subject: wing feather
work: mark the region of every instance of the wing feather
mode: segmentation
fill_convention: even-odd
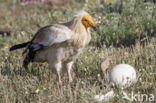
[[[45,46],[43,47],[48,47],[53,45],[54,44],[60,43],[70,39],[72,34],[70,29],[67,27],[63,25],[57,24],[49,26],[48,26],[41,29],[37,32],[33,39],[32,43],[35,44],[39,44]]]

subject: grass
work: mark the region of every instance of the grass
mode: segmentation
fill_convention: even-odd
[[[111,4],[105,0],[105,2],[101,4],[94,0],[90,0],[88,4],[83,3],[83,1],[79,2],[73,1],[66,4],[58,6],[50,4],[39,4],[35,5],[31,4],[30,5],[22,6],[18,4],[15,4],[8,0],[2,0],[0,3],[0,31],[10,31],[12,35],[8,36],[0,36],[0,50],[1,48],[0,57],[1,55],[0,62],[0,103],[46,103],[50,102],[51,103],[98,103],[93,98],[96,94],[108,92],[111,88],[111,84],[107,80],[107,73],[113,66],[117,64],[124,63],[132,65],[136,70],[138,76],[139,74],[138,82],[130,87],[125,89],[126,92],[131,94],[132,90],[136,94],[152,94],[156,97],[156,88],[155,90],[156,82],[156,63],[156,40],[155,35],[156,17],[155,13],[156,7],[154,3],[150,2],[144,2],[136,0],[136,2],[127,0],[123,1],[121,0],[117,0],[118,2],[112,0]],[[58,87],[55,77],[48,68],[47,63],[41,64],[34,64],[29,66],[29,68],[32,72],[27,74],[22,66],[23,58],[22,53],[22,49],[14,52],[9,52],[9,47],[15,44],[21,43],[31,39],[33,35],[39,28],[52,23],[59,22],[64,22],[70,20],[76,11],[81,8],[85,8],[92,15],[96,22],[103,20],[107,20],[109,24],[100,26],[96,32],[92,31],[92,40],[90,44],[84,52],[80,56],[76,62],[73,67],[73,72],[74,82],[69,86],[67,76],[63,77],[63,82],[64,86]],[[106,58],[110,58],[110,64],[108,69],[105,73],[100,70],[100,63]],[[116,97],[105,103],[127,103],[128,101],[123,99],[119,96]],[[149,103],[144,100],[143,103]],[[123,3],[122,9],[120,4]],[[119,12],[121,8],[122,12]]]

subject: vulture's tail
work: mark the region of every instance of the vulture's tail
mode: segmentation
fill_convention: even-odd
[[[26,50],[29,50],[28,54],[26,56],[23,62],[23,65],[27,71],[28,65],[31,61],[32,63],[34,59],[34,57],[37,51],[41,50],[43,47],[43,45],[39,44],[32,45],[32,41],[28,41],[30,42],[27,42],[13,46],[10,48],[10,52],[11,51],[18,49],[26,47],[25,48],[25,49],[22,54],[24,54],[28,51]]]
[[[34,59],[36,52],[42,49],[43,47],[44,46],[40,44],[30,45],[32,44],[28,45],[26,49],[29,49],[29,51],[23,62],[23,65],[27,70],[28,66],[29,63],[34,61]],[[25,53],[24,51],[23,53]]]
[[[15,49],[20,49],[26,47],[30,42],[31,41],[20,44],[15,45],[10,48],[10,51],[17,50]]]
[[[36,53],[36,51],[33,51],[32,48],[31,46],[29,49],[29,51],[23,62],[23,65],[26,70],[28,68],[28,64],[31,62],[33,62],[34,57]]]
[[[10,48],[10,51],[17,50],[15,49],[20,49],[25,47],[25,51],[24,49],[23,54],[27,52],[28,49],[29,51],[25,59],[24,60],[23,65],[27,70],[27,65],[28,65],[31,60],[32,62],[35,52],[33,51],[32,50],[31,46],[32,42],[30,41],[28,42],[27,42],[20,44],[15,45]]]

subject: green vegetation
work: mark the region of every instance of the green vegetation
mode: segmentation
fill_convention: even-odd
[[[85,4],[84,0],[72,0],[62,5],[55,5],[46,3],[42,4],[31,4],[23,6],[17,3],[13,3],[9,0],[0,0],[0,31],[9,31],[11,32],[10,36],[5,36],[0,33],[0,50],[1,48],[0,57],[0,103],[40,103],[89,103],[98,103],[93,98],[95,94],[104,93],[108,92],[111,88],[111,84],[107,80],[107,73],[114,65],[122,63],[130,64],[136,68],[137,74],[139,77],[138,82],[129,88],[125,89],[126,93],[131,93],[131,92],[143,94],[152,94],[156,97],[156,88],[155,90],[156,82],[156,63],[156,5],[150,0],[145,0],[148,2],[144,2],[140,0],[106,0],[102,3],[99,3],[98,0],[88,0],[89,2]],[[92,31],[92,40],[89,46],[76,62],[73,67],[73,73],[74,81],[69,87],[67,76],[64,76],[64,86],[58,87],[55,77],[48,68],[48,64],[34,64],[29,66],[31,73],[26,73],[22,65],[23,59],[22,50],[15,51],[10,53],[9,49],[12,45],[24,42],[30,40],[35,32],[41,27],[57,22],[65,22],[72,19],[73,14],[82,8],[89,12],[97,23],[107,20],[108,24],[99,26],[97,31]],[[110,64],[107,72],[102,72],[100,68],[100,63],[106,58],[110,58]],[[105,103],[127,103],[128,101],[123,99],[119,96],[116,97]],[[146,103],[146,101],[142,102]]]

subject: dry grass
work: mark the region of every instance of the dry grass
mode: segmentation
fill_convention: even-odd
[[[138,41],[135,45],[128,47],[118,47],[102,45],[101,47],[97,47],[93,44],[89,46],[76,62],[73,67],[73,72],[74,82],[69,86],[67,76],[64,76],[63,80],[64,80],[62,88],[57,85],[55,77],[48,68],[47,64],[34,64],[29,66],[31,73],[26,73],[22,65],[23,58],[22,53],[21,55],[22,50],[15,51],[10,53],[9,51],[9,47],[15,44],[25,41],[29,40],[32,36],[40,27],[56,22],[61,21],[61,22],[69,20],[73,14],[73,12],[77,10],[76,7],[78,8],[82,7],[82,4],[73,4],[73,11],[69,9],[68,5],[59,8],[48,4],[35,5],[28,5],[24,7],[17,4],[13,4],[9,2],[0,1],[0,30],[7,30],[11,31],[11,36],[0,37],[0,45],[1,49],[0,56],[1,56],[0,61],[1,62],[0,67],[0,103],[49,103],[98,103],[93,98],[95,94],[101,93],[105,93],[111,89],[111,84],[107,81],[106,77],[107,73],[113,66],[117,64],[124,63],[129,64],[135,67],[138,75],[140,75],[138,82],[125,90],[128,94],[132,91],[137,94],[138,92],[141,94],[152,94],[156,97],[156,88],[155,90],[156,82],[156,64],[156,38],[154,37],[147,40],[143,45]],[[110,65],[108,70],[104,74],[100,69],[100,64],[104,58],[110,58]],[[107,102],[110,103],[126,103],[129,101],[122,99],[119,95]],[[146,101],[142,102],[146,103]],[[93,33],[96,34],[96,32]]]

